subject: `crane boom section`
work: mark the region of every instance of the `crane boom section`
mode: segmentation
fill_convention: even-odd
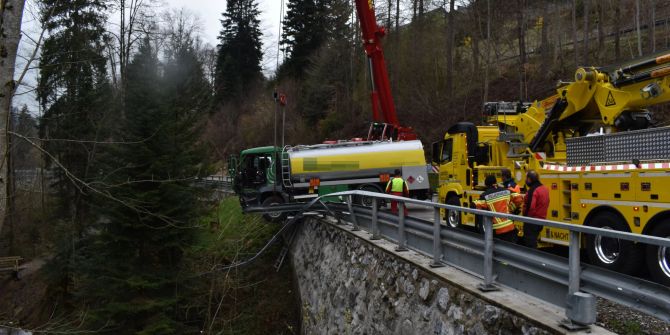
[[[390,85],[381,43],[381,38],[386,34],[385,29],[377,24],[372,0],[356,0],[356,8],[360,23],[364,47],[368,60],[368,65],[370,73],[371,96],[374,121],[385,122],[395,126],[399,125],[393,100],[391,93]]]

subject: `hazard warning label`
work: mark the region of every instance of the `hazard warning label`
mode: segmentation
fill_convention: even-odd
[[[605,103],[605,106],[608,107],[616,105],[616,102],[613,96],[612,92],[609,92]]]

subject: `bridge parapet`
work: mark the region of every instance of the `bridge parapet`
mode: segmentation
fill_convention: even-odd
[[[330,219],[307,218],[301,226],[292,246],[291,252],[293,265],[298,281],[303,310],[303,334],[534,334],[564,334],[568,331],[559,326],[560,320],[565,318],[564,310],[518,291],[504,288],[498,291],[483,293],[477,288],[482,279],[450,266],[431,268],[431,258],[414,251],[395,252],[397,244],[383,239],[371,240],[367,232],[350,230]],[[591,326],[588,334],[611,334],[600,327]]]

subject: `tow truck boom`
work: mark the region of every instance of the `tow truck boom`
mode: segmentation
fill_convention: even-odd
[[[531,152],[541,151],[547,142],[555,141],[557,137],[572,137],[583,136],[597,127],[604,127],[610,133],[648,128],[651,124],[651,113],[645,108],[670,101],[670,54],[643,59],[631,65],[620,67],[608,67],[604,68],[590,67],[580,68],[576,71],[574,82],[560,82],[556,94],[543,100],[536,101],[520,108],[526,110],[516,115],[487,111],[489,122],[505,125],[523,138],[523,142],[527,143]]]

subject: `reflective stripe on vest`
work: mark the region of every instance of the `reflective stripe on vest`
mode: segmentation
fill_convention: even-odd
[[[503,190],[485,196],[485,200],[490,210],[490,211],[505,214],[509,214],[509,210],[508,208],[511,199],[511,195],[509,190]],[[497,230],[507,228],[508,226],[513,225],[513,221],[509,219],[497,217],[493,217],[493,222],[492,229]]]

